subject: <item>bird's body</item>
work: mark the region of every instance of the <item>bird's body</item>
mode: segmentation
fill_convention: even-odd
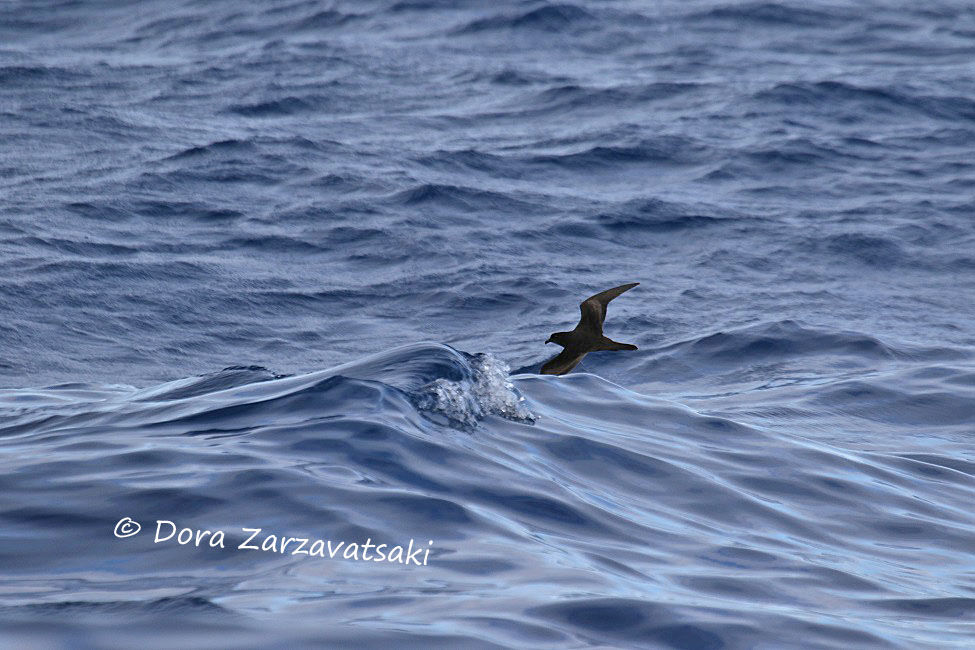
[[[564,347],[562,352],[541,367],[540,374],[565,374],[572,370],[588,352],[602,350],[637,350],[635,345],[615,342],[603,335],[602,329],[605,319],[607,306],[610,301],[624,292],[638,285],[640,283],[629,283],[598,293],[580,303],[581,318],[578,324],[571,332],[556,332],[545,342],[553,342]]]

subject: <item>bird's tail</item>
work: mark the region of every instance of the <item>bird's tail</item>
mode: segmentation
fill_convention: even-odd
[[[638,350],[637,346],[631,344],[621,343],[613,341],[604,335],[597,345],[596,350]]]

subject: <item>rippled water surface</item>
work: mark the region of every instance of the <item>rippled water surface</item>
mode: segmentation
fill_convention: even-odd
[[[0,12],[0,646],[31,647],[878,648],[971,648],[975,642],[975,101],[975,10],[966,2],[452,2],[11,1]],[[579,300],[605,288],[639,281],[609,307],[606,334],[640,350],[591,353],[570,376],[536,374],[555,351],[545,338],[576,323]]]

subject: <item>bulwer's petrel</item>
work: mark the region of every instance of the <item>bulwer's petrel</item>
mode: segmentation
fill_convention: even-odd
[[[623,285],[597,293],[580,303],[581,319],[572,332],[554,332],[545,343],[553,342],[564,347],[563,351],[541,367],[541,374],[563,375],[572,370],[588,352],[603,350],[636,350],[638,346],[616,342],[603,335],[602,330],[608,303],[617,296],[639,284],[638,282]]]

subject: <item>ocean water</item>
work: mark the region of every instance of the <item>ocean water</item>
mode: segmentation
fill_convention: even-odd
[[[970,648],[975,646],[975,11],[970,2],[451,1],[6,0],[0,11],[0,648],[414,647],[419,648]],[[641,283],[610,304],[605,333],[640,350],[592,353],[566,377],[536,374],[557,350],[544,339],[575,324],[581,299],[625,282]]]

